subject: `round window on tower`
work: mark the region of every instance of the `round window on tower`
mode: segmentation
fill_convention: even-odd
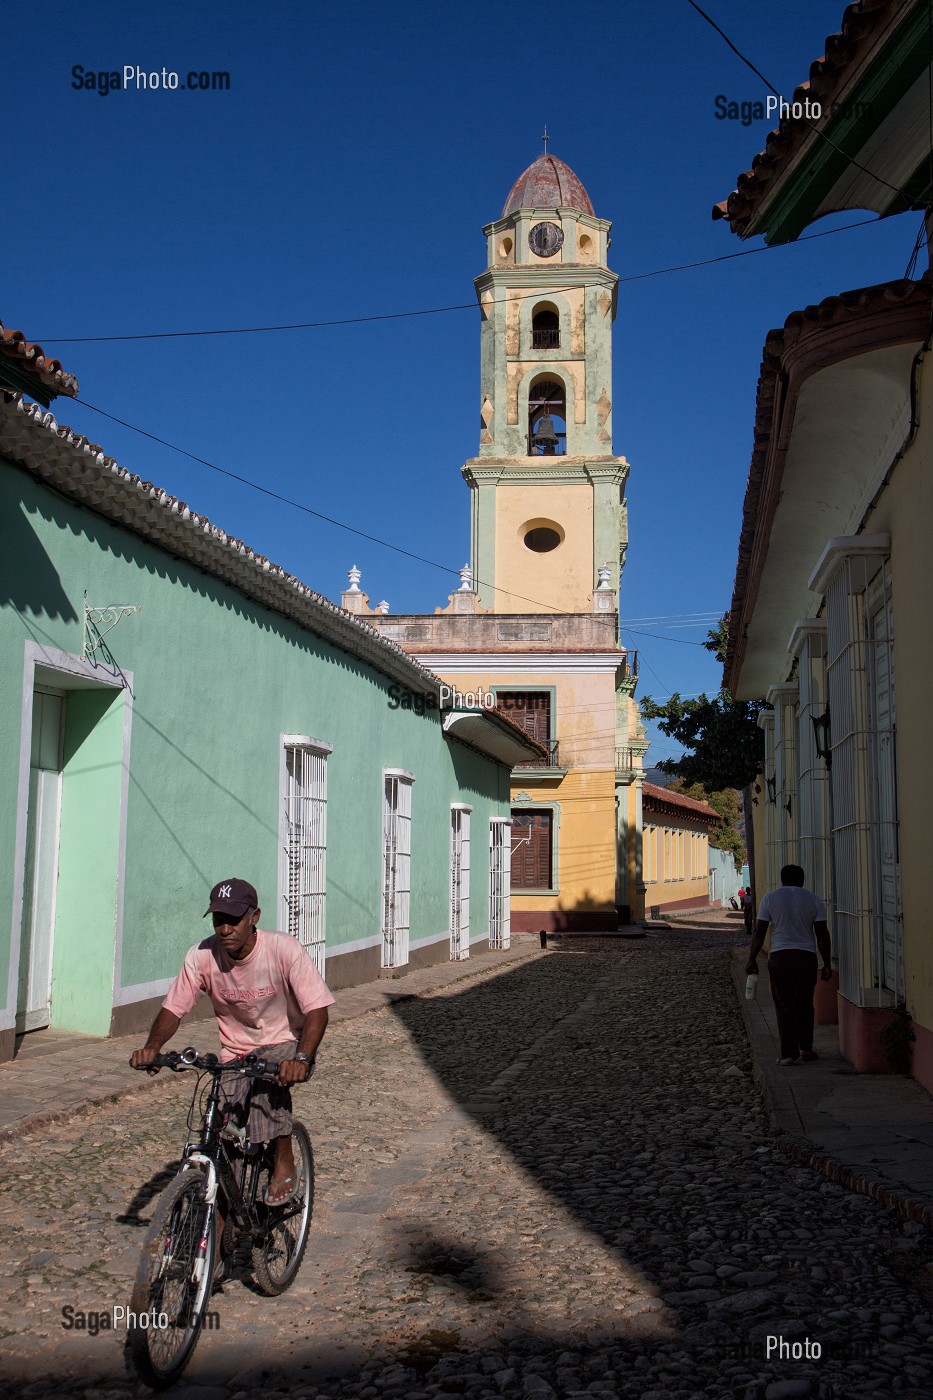
[[[540,554],[548,553],[558,548],[564,539],[564,532],[560,525],[553,521],[542,519],[536,519],[527,522],[521,528],[520,532],[524,545],[533,552]]]

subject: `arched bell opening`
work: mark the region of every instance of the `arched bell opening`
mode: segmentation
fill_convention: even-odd
[[[535,307],[532,317],[532,349],[555,349],[560,347],[560,322],[558,310],[552,303],[544,302]]]
[[[529,391],[528,420],[528,454],[534,456],[566,455],[566,392],[563,384],[560,380],[543,377],[533,381]]]

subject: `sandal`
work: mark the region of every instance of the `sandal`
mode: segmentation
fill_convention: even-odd
[[[265,1204],[269,1207],[278,1207],[286,1204],[292,1200],[298,1189],[299,1182],[297,1172],[293,1172],[283,1180],[278,1192],[273,1196],[271,1189],[271,1178],[265,1194]]]

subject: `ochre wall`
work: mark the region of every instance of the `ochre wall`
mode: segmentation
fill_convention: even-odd
[[[650,826],[657,826],[656,841],[657,855],[652,880],[646,880],[645,906],[648,911],[653,906],[664,908],[705,904],[709,903],[708,862],[708,837],[706,825],[670,814],[645,810],[643,816],[643,838],[645,842],[643,869],[648,869],[647,833]],[[676,868],[672,853],[670,862],[666,860],[664,834],[665,828],[684,833],[684,870],[690,871],[690,847],[692,843],[692,833],[700,833],[701,839],[697,844],[697,857],[702,873],[691,878],[687,873],[681,878],[673,878],[671,871]]]
[[[496,492],[495,559],[496,592],[494,606],[496,612],[532,613],[557,611],[590,612],[595,584],[593,552],[593,488],[588,484],[547,482],[546,488],[533,483],[507,485],[500,483]],[[532,519],[553,521],[563,529],[565,537],[560,546],[547,553],[536,553],[523,545],[523,526]]]

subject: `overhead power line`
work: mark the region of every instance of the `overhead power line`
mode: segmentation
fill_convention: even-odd
[[[761,80],[771,93],[782,101],[786,100],[779,91],[761,71],[736,45],[714,19],[693,0],[686,0],[689,5],[717,32],[732,52]],[[804,113],[801,118],[819,137],[840,154],[844,156],[849,163],[896,194],[908,198],[903,190],[868,168],[846,152],[822,130]]]
[[[475,311],[480,306],[477,301],[429,308],[316,321],[268,325],[89,336],[51,336],[41,333],[36,338],[40,343],[50,345],[83,344],[261,334],[337,327],[432,316],[461,311]],[[791,247],[804,242],[828,237],[882,221],[878,215],[845,225],[801,236],[793,244],[763,245],[696,261],[669,266],[618,278],[618,285],[628,284],[673,273],[690,270]],[[497,298],[490,304],[499,304],[506,299]],[[542,293],[536,292],[527,295],[538,298]],[[558,288],[551,293],[570,290]]]

